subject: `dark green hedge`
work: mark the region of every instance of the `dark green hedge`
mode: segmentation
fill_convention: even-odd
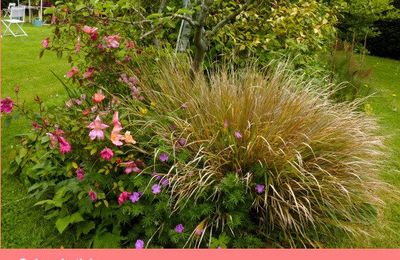
[[[395,19],[397,20],[379,21],[375,24],[379,29],[381,33],[379,36],[369,39],[367,46],[368,50],[374,55],[396,59],[400,59],[400,19]]]

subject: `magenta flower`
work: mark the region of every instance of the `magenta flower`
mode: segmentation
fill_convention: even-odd
[[[99,114],[94,121],[90,123],[87,127],[91,129],[92,129],[89,134],[89,137],[93,140],[97,138],[101,140],[104,139],[104,132],[102,131],[110,126],[103,124],[99,116]]]
[[[255,188],[256,192],[260,194],[263,193],[265,189],[265,185],[261,184],[257,184]]]
[[[95,201],[97,200],[97,196],[96,192],[95,192],[92,190],[89,191],[89,196],[90,200]]]
[[[101,158],[105,160],[110,161],[112,158],[114,154],[112,150],[111,149],[106,147],[106,148],[103,149],[100,153]]]
[[[60,146],[60,150],[61,154],[65,154],[71,152],[72,149],[71,146],[64,137],[59,136],[58,139],[59,144]]]
[[[78,68],[74,66],[75,67],[72,67],[70,71],[67,72],[66,76],[67,78],[71,78],[78,74],[79,74],[79,72]]]
[[[142,194],[141,192],[133,192],[131,196],[130,194],[129,200],[130,199],[132,203],[134,203],[138,202]]]
[[[179,224],[175,227],[175,231],[178,233],[182,233],[184,231],[184,227],[183,224]]]
[[[242,138],[242,134],[238,131],[235,131],[234,135],[236,139],[240,140]]]
[[[139,239],[138,239],[135,244],[135,248],[138,249],[143,249],[144,247],[144,241]]]
[[[8,114],[12,112],[14,103],[13,102],[11,98],[9,97],[5,97],[7,98],[1,99],[0,104],[0,109],[1,113],[5,113]]]
[[[84,171],[83,169],[79,167],[76,171],[77,176],[76,176],[79,181],[82,181],[84,178]]]
[[[159,157],[159,159],[161,162],[165,162],[168,161],[169,157],[167,153],[161,153]]]
[[[161,191],[161,186],[157,184],[155,184],[150,188],[152,189],[152,193],[155,194],[155,195],[160,193]]]
[[[139,173],[141,172],[141,170],[137,165],[136,163],[132,161],[129,161],[125,163],[126,167],[125,169],[125,173],[128,174],[132,172]]]
[[[120,37],[119,35],[111,35],[109,36],[105,36],[104,39],[106,41],[108,49],[109,48],[117,48],[119,47],[119,43]]]
[[[41,44],[43,48],[48,48],[49,46],[49,38],[46,38],[42,40]]]
[[[130,196],[130,193],[126,191],[125,191],[121,193],[118,198],[118,204],[121,205],[125,202],[127,201]]]
[[[95,71],[93,67],[90,67],[84,72],[83,77],[84,79],[88,79],[92,77],[94,73],[94,71]]]

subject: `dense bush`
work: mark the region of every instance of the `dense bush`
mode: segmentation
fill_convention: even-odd
[[[315,86],[281,66],[264,74],[251,69],[236,72],[224,70],[212,73],[208,79],[199,74],[193,79],[188,62],[162,59],[156,64],[141,63],[141,78],[131,78],[133,70],[127,67],[124,75],[119,75],[127,90],[135,89],[130,96],[110,85],[88,87],[97,90],[93,95],[77,92],[88,88],[68,88],[71,96],[65,107],[46,112],[39,98],[40,114],[33,124],[35,132],[22,139],[22,146],[10,166],[32,183],[30,191],[47,213],[47,217],[54,220],[59,233],[76,231],[76,239],[93,247],[230,247],[323,246],[321,239],[329,237],[338,230],[349,234],[357,234],[363,231],[362,224],[374,217],[379,201],[375,193],[379,182],[376,178],[377,161],[380,157],[381,139],[375,136],[376,127],[373,120],[356,111],[353,104],[335,105],[329,102],[325,94],[316,93]],[[75,69],[67,75],[85,80]]]
[[[43,208],[60,233],[74,232],[77,245],[97,247],[324,247],[324,240],[337,238],[337,233],[350,235],[365,234],[365,225],[375,216],[380,204],[376,191],[381,184],[376,177],[382,145],[374,120],[357,111],[357,103],[334,104],[328,99],[330,86],[321,86],[283,65],[262,70],[250,67],[243,70],[233,67],[209,70],[207,76],[190,69],[191,59],[182,54],[170,57],[167,50],[156,50],[153,46],[165,46],[176,27],[175,18],[189,11],[165,7],[165,14],[151,14],[143,20],[141,14],[152,8],[144,5],[140,12],[135,11],[137,1],[104,1],[88,6],[78,1],[65,1],[53,10],[54,35],[42,41],[43,53],[50,48],[60,56],[67,55],[72,67],[61,81],[70,97],[63,106],[47,109],[40,98],[35,98],[40,109],[35,113],[30,112],[21,104],[15,104],[17,111],[32,120],[33,132],[21,137],[19,150],[13,152],[9,172],[18,175],[30,185],[29,192],[37,201],[36,205]],[[270,22],[280,35],[272,40],[276,49],[293,47],[296,54],[301,49],[312,61],[317,54],[316,49],[324,48],[332,35],[331,24],[335,19],[323,5],[315,5],[302,1],[288,1],[272,8],[272,14],[276,11],[277,19]],[[235,7],[244,7],[233,2],[216,1],[217,10],[235,14]],[[218,12],[207,14],[206,29],[213,28],[222,14]],[[148,29],[165,28],[154,38],[148,41],[142,36]],[[296,35],[313,28],[315,45],[306,47],[309,37]],[[2,101],[1,112],[10,113],[13,108],[10,98]],[[289,13],[294,15],[287,19],[293,30],[280,23]],[[215,39],[211,49],[231,39]],[[227,44],[227,49],[216,51],[227,52],[238,46]],[[223,28],[237,32],[230,24]],[[242,29],[234,38],[242,39]],[[242,18],[240,26],[249,26]]]

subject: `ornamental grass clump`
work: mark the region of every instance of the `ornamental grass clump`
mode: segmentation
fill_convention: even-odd
[[[154,67],[142,68],[141,89],[154,114],[153,118],[165,118],[161,120],[147,121],[147,126],[173,147],[170,169],[166,175],[171,185],[170,201],[172,212],[176,214],[205,201],[212,202],[213,208],[193,232],[191,237],[200,240],[208,236],[227,233],[231,236],[244,241],[246,232],[255,235],[264,245],[297,246],[324,246],[319,242],[328,237],[333,238],[338,230],[350,235],[364,234],[364,224],[374,217],[381,203],[376,192],[382,184],[378,179],[379,162],[382,158],[382,138],[377,135],[376,121],[357,110],[357,103],[333,104],[327,97],[333,93],[317,91],[321,89],[294,72],[290,72],[285,64],[259,71],[252,66],[240,71],[225,69],[209,73],[209,77],[192,74],[184,62],[162,60]],[[140,111],[131,108],[131,116],[139,115]],[[180,156],[185,149],[185,157]]]

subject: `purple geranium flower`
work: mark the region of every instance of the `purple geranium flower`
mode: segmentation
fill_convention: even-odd
[[[169,184],[169,180],[167,179],[162,179],[161,184],[163,186],[168,186]]]
[[[182,233],[184,231],[184,227],[183,224],[179,224],[175,227],[175,231],[178,233]]]
[[[154,184],[151,189],[152,189],[152,193],[155,194],[159,194],[161,191],[161,186],[157,184]]]
[[[238,131],[237,130],[234,134],[235,138],[239,140],[240,139],[242,138],[242,134]]]
[[[130,195],[129,199],[133,202],[131,203],[135,203],[138,202],[142,194],[141,192],[133,192],[132,195]]]
[[[144,241],[139,239],[138,239],[135,244],[135,248],[138,249],[143,249],[144,247]]]
[[[161,162],[165,162],[168,161],[169,158],[167,153],[161,153],[159,157],[159,158]]]
[[[153,172],[152,175],[155,179],[160,180],[161,178],[161,176],[155,172]]]
[[[265,189],[265,185],[261,184],[257,184],[255,188],[256,192],[260,194],[263,193]]]

